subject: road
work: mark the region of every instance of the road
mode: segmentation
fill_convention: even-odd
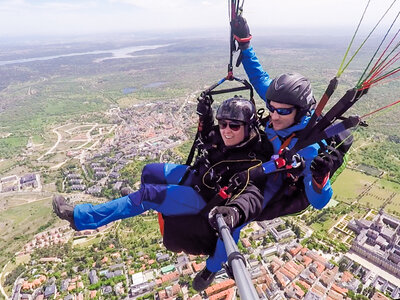
[[[92,141],[91,133],[98,125],[98,123],[94,124],[86,133],[86,137],[87,141],[79,146],[73,149],[80,149],[88,144]]]
[[[4,289],[3,288],[2,283],[3,273],[5,277],[6,274],[4,274],[5,270],[9,263],[8,261],[7,263],[3,268],[0,274],[0,290],[1,294],[6,298],[4,299],[8,299],[9,298],[7,294],[6,294]]]
[[[184,107],[190,99],[194,98],[195,99],[197,94],[198,94],[201,92],[198,90],[194,92],[189,94],[186,98],[185,100],[180,107],[177,112],[177,114],[181,114],[181,112]]]
[[[62,126],[57,127],[52,130],[57,136],[57,140],[55,144],[54,144],[52,148],[51,148],[44,154],[37,159],[37,161],[41,161],[46,155],[53,153],[54,149],[56,149],[59,143],[61,142],[62,136],[57,130],[58,129],[66,125],[62,125]]]
[[[356,253],[352,251],[349,252],[345,255],[352,260],[358,263],[364,267],[370,270],[374,273],[394,284],[400,287],[400,279],[393,275],[381,269],[381,267],[376,265],[369,261],[363,258]]]
[[[52,169],[58,169],[70,160],[70,158],[67,158],[67,159],[62,162],[61,162],[58,164],[51,167],[49,168]]]

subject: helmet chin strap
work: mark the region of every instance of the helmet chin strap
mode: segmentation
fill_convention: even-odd
[[[316,105],[316,101],[314,96],[312,96],[313,98],[309,107],[301,109],[300,107],[296,106],[296,113],[295,122],[296,124],[299,123],[302,118],[307,115],[311,116],[311,111],[315,109]]]
[[[298,124],[304,116],[308,115],[311,116],[311,108],[307,109],[301,109],[298,107],[296,107],[296,115],[294,120],[294,124]]]
[[[244,141],[248,140],[250,133],[251,128],[249,124],[246,123],[244,126],[244,130],[245,132],[243,141]]]

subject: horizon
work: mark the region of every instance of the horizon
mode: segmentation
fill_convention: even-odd
[[[165,2],[158,0],[102,0],[94,2],[89,0],[78,1],[74,0],[67,1],[63,0],[54,1],[44,0],[39,1],[27,0],[0,0],[2,4],[0,8],[0,32],[1,40],[23,41],[27,39],[44,38],[65,38],[96,35],[131,34],[139,35],[152,34],[184,33],[217,31],[226,34],[229,30],[227,1],[210,1],[172,0]],[[311,0],[283,0],[279,3],[260,0],[245,1],[243,16],[248,20],[252,33],[266,31],[271,34],[299,34],[305,31],[307,35],[329,34],[333,35],[352,34],[356,28],[367,1],[363,0],[327,0],[323,1]],[[375,0],[370,4],[360,30],[364,32],[369,32],[389,6],[391,0]],[[387,22],[391,23],[398,6],[394,6],[377,30],[388,27]]]
[[[145,32],[123,31],[110,33],[106,32],[104,33],[72,34],[59,35],[55,34],[42,34],[21,36],[9,37],[0,37],[0,49],[11,46],[11,47],[44,45],[65,44],[86,42],[90,43],[99,42],[114,42],[119,41],[130,42],[136,44],[137,42],[146,43],[157,40],[168,40],[167,33],[174,37],[169,40],[174,41],[182,39],[202,39],[207,38],[211,40],[228,40],[229,34],[229,26],[224,28],[192,29],[186,29],[176,30],[172,29],[163,31],[155,30],[150,30]],[[292,37],[312,39],[328,40],[332,38],[343,39],[349,39],[354,33],[352,29],[346,27],[326,28],[316,28],[312,27],[298,28],[279,27],[269,28],[258,27],[252,30],[253,42],[267,38],[283,38]],[[381,38],[385,32],[377,31],[370,39]],[[359,36],[366,36],[370,31],[360,29]]]

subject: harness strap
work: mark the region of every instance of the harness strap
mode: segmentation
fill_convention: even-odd
[[[202,178],[202,183],[207,187],[211,189],[215,188],[214,187],[209,185],[205,182],[206,176],[214,171],[217,166],[223,165],[228,163],[232,165],[228,166],[231,171],[234,170],[234,174],[230,180],[230,182],[234,181],[237,182],[236,178],[235,180],[236,173],[243,171],[249,170],[254,167],[260,164],[262,160],[256,159],[246,159],[236,160],[230,159],[232,160],[223,160],[216,163],[209,168],[204,174]],[[239,166],[240,170],[235,171],[234,166]],[[222,175],[220,174],[219,174],[214,175],[219,177]]]
[[[288,157],[291,157],[301,149],[318,141],[318,139],[323,139],[329,136],[334,130],[337,135],[339,128],[347,129],[342,125],[349,125],[357,120],[351,117],[347,118],[348,120],[338,124],[332,125],[336,120],[340,117],[356,102],[365,94],[368,92],[368,89],[360,91],[354,88],[349,90],[348,90],[342,98],[310,129],[307,135],[302,137],[298,139],[295,145],[287,153]]]
[[[251,36],[245,38],[241,38],[235,35],[234,34],[234,39],[240,43],[245,43],[250,41],[252,37],[252,35],[249,35]]]
[[[241,185],[245,184],[239,194],[234,197],[233,199],[242,193],[243,191],[247,186],[249,182],[249,180],[250,174],[248,175],[248,179],[246,182],[242,182],[240,177],[237,172],[230,180],[229,186],[225,186],[219,189],[218,193],[213,197],[199,213],[204,215],[206,213],[212,208],[227,202],[232,198],[233,192],[237,190]],[[248,168],[247,170],[243,170],[242,172],[248,171],[250,173],[250,170],[256,166],[261,163],[258,161],[254,161],[258,163],[257,164]]]
[[[193,143],[188,156],[185,164],[188,165],[190,165],[192,162],[194,155],[195,152],[198,145],[197,146],[197,141],[199,137],[200,133],[199,135],[200,123]]]
[[[289,145],[291,141],[296,135],[296,134],[294,131],[282,144],[280,148],[280,151],[284,149],[289,146]]]
[[[299,139],[303,139],[304,137],[308,137],[315,124],[322,114],[322,111],[325,107],[328,101],[336,89],[338,85],[338,81],[337,77],[334,77],[330,82],[323,95],[316,107],[314,113],[311,117],[305,128],[301,131],[299,138]]]
[[[160,232],[163,237],[164,235],[164,220],[162,214],[163,213],[158,212],[158,220]]]
[[[231,252],[228,257],[228,266],[231,266],[232,261],[236,259],[238,259],[242,260],[244,265],[246,266],[246,261],[243,255],[238,251],[233,251],[235,252]],[[230,231],[229,227],[228,228]]]

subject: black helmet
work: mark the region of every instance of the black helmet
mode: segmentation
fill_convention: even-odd
[[[216,118],[217,120],[224,119],[239,121],[243,122],[246,124],[250,125],[254,123],[256,119],[256,110],[254,104],[250,101],[240,96],[234,96],[234,97],[226,100],[220,105],[217,111]]]
[[[271,101],[293,105],[299,108],[296,118],[297,120],[303,116],[312,109],[316,102],[313,95],[310,82],[309,80],[300,74],[296,73],[286,73],[280,75],[273,80],[268,88],[266,93],[266,97],[267,101]]]

